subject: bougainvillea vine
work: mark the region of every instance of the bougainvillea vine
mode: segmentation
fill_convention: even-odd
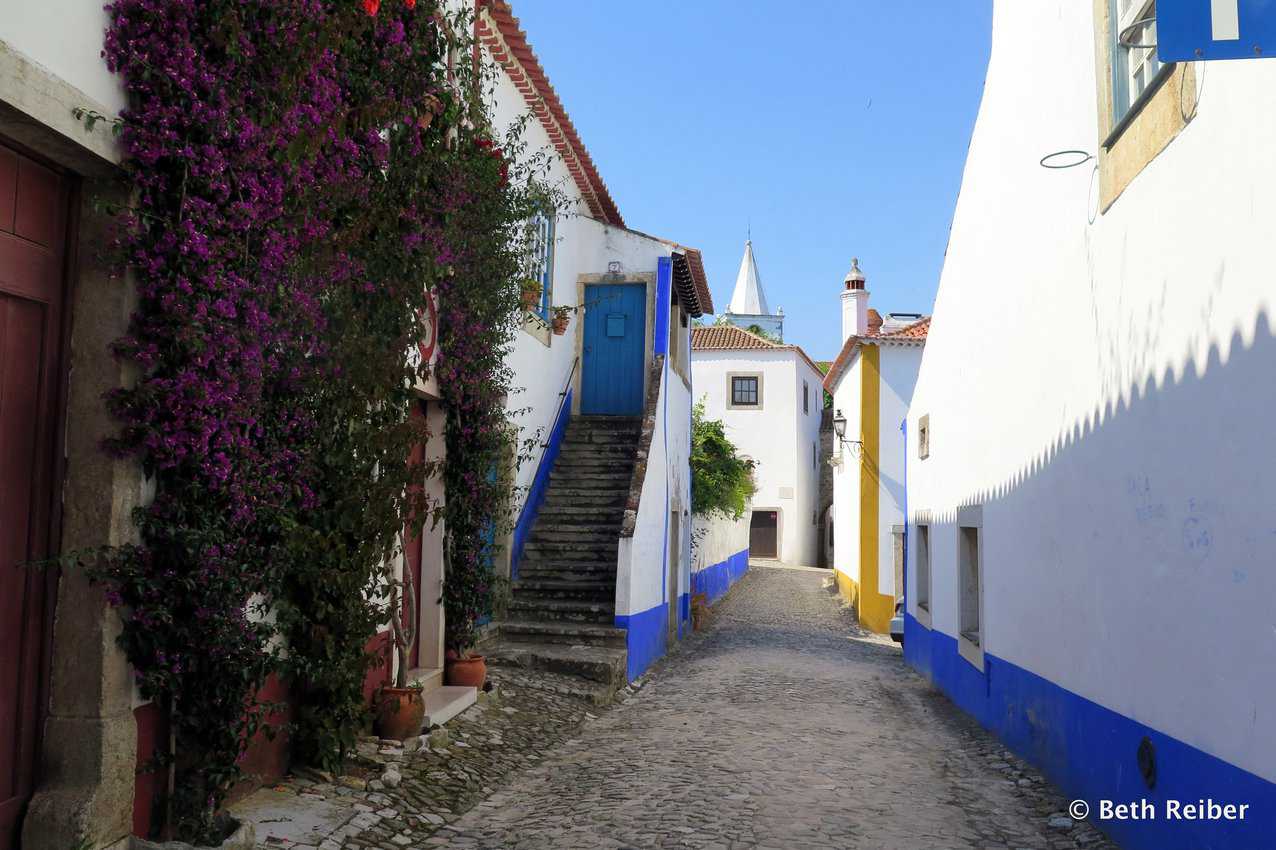
[[[107,403],[123,425],[108,450],[140,460],[153,486],[153,499],[137,512],[139,542],[107,552],[91,568],[124,618],[123,642],[143,695],[167,707],[177,740],[169,831],[189,840],[216,840],[215,813],[240,775],[239,761],[270,712],[255,696],[270,674],[284,675],[301,702],[294,739],[302,756],[328,767],[342,759],[363,719],[362,687],[371,657],[364,648],[386,620],[385,601],[401,530],[444,518],[449,572],[444,595],[450,649],[468,648],[491,596],[491,530],[509,508],[508,351],[518,314],[521,228],[547,196],[532,180],[537,158],[523,157],[516,130],[498,146],[486,125],[479,69],[468,66],[467,26],[431,3],[311,0],[116,0],[104,54],[129,91],[121,138],[136,203],[122,215],[120,250],[138,290],[138,308],[115,354],[139,367],[137,383],[110,396]],[[412,463],[412,448],[426,440],[414,387],[431,369],[412,357],[432,297],[438,299],[440,354],[435,373],[447,413],[444,463]],[[424,500],[422,482],[430,474],[443,475],[446,497],[441,506]]]

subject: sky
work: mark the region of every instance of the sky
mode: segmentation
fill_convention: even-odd
[[[988,61],[992,0],[807,0],[799,4],[738,0],[512,0],[511,4],[629,227],[701,249],[716,310],[726,309],[749,231],[770,308],[784,307],[786,342],[799,343],[814,359],[832,359],[841,345],[839,292],[854,255],[868,278],[871,305],[881,312],[930,312]]]

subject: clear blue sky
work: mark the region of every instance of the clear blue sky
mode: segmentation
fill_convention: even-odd
[[[839,287],[854,255],[870,280],[871,304],[881,311],[931,311],[973,122],[978,108],[989,52],[992,0],[819,0],[790,4],[742,0],[515,0],[511,3],[629,227],[702,249],[716,309],[722,311],[729,300],[750,223],[757,262],[771,307],[784,307],[786,338],[820,360],[834,357],[840,342]]]

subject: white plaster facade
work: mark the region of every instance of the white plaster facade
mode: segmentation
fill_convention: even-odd
[[[757,490],[752,500],[752,512],[775,511],[778,515],[778,559],[788,565],[816,565],[820,535],[819,506],[820,423],[823,375],[795,345],[729,350],[705,349],[693,341],[692,367],[695,402],[703,402],[706,418],[723,421],[726,434],[741,454],[754,460]],[[730,378],[734,375],[759,375],[761,402],[756,409],[730,405]]]
[[[964,172],[930,336],[909,415],[908,489],[912,528],[906,653],[955,698],[1014,743],[1018,712],[998,720],[996,679],[1022,675],[1058,703],[1056,711],[1039,715],[1034,731],[1044,743],[1114,767],[1088,776],[1022,743],[1073,795],[1113,793],[1121,767],[1138,779],[1133,756],[1140,732],[1155,737],[1158,749],[1190,747],[1160,770],[1182,770],[1182,796],[1221,787],[1214,772],[1270,804],[1276,797],[1276,679],[1266,674],[1276,663],[1276,517],[1276,470],[1269,443],[1276,397],[1271,244],[1276,212],[1268,197],[1276,183],[1276,61],[1204,62],[1172,69],[1139,118],[1108,139],[1106,4],[1068,0],[997,0],[987,81]],[[959,532],[959,526],[979,527],[980,646],[954,665],[945,659],[959,632]],[[1133,846],[1267,846],[1271,817],[1265,835],[1144,840],[1150,826],[1125,838]],[[1090,711],[1134,738],[1112,741],[1113,756],[1066,730]],[[1101,164],[1055,171],[1037,165],[1042,156],[1070,147],[1103,154]],[[918,588],[917,522],[928,524],[930,588]],[[916,435],[927,416],[930,457],[919,459]]]

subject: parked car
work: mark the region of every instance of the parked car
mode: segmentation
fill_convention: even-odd
[[[890,622],[889,627],[890,635],[893,640],[902,644],[904,637],[904,621],[903,600],[896,600],[894,610],[894,615]]]

